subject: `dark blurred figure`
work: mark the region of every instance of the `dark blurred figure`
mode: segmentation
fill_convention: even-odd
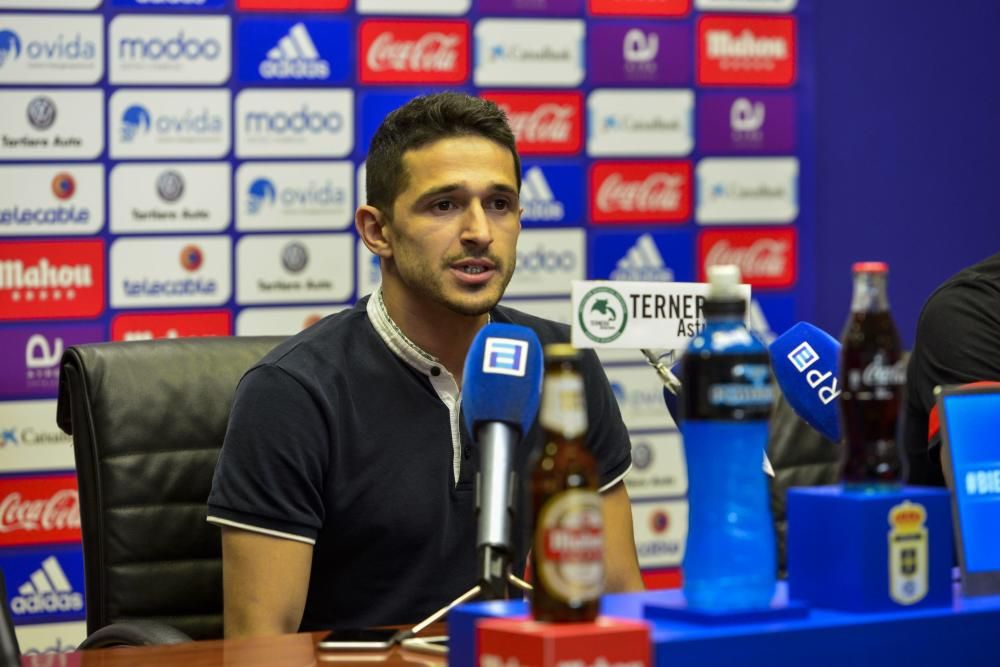
[[[903,441],[909,464],[908,484],[945,486],[940,457],[940,435],[935,435],[928,443],[928,416],[935,403],[934,389],[938,386],[963,384],[983,380],[1000,380],[1000,252],[951,277],[935,290],[924,305],[918,322],[915,343],[908,366],[906,400],[904,408]]]

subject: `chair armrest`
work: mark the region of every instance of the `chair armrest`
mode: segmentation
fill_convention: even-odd
[[[184,643],[194,641],[191,637],[174,627],[157,621],[143,620],[134,620],[114,623],[100,628],[85,638],[77,648],[79,650],[102,648],[148,646]]]

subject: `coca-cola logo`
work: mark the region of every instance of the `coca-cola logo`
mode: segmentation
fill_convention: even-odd
[[[690,165],[686,163],[637,164],[619,163],[596,163],[592,169],[591,182],[593,195],[591,213],[593,220],[597,222],[608,221],[681,221],[690,216]]]
[[[516,137],[521,140],[534,143],[543,142],[554,142],[561,143],[569,140],[572,129],[572,120],[575,110],[572,106],[547,103],[527,112],[518,112],[511,109],[506,105],[501,105],[508,118],[509,123]]]
[[[861,381],[863,385],[870,387],[883,387],[900,386],[904,384],[906,379],[906,365],[904,361],[900,360],[892,364],[885,363],[885,359],[877,358],[867,365],[862,373]]]
[[[75,489],[63,489],[46,498],[38,499],[25,499],[21,493],[15,491],[7,494],[0,503],[0,534],[11,533],[17,531],[52,531],[79,530],[80,524],[78,493]]]
[[[468,78],[468,26],[464,22],[426,21],[400,22],[372,20],[361,23],[361,67],[360,78],[363,83],[462,83]]]
[[[699,235],[700,279],[704,282],[708,266],[727,264],[733,264],[739,267],[743,281],[754,287],[791,287],[796,281],[797,234],[794,228],[773,230],[707,231]]]
[[[543,94],[527,93],[483,93],[483,97],[496,103],[505,113],[516,138],[518,151],[523,154],[573,154],[580,151],[582,144],[582,97],[577,93],[552,93]]]

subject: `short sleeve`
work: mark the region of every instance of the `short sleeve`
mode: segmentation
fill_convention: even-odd
[[[631,465],[631,443],[627,429],[622,419],[619,407],[603,368],[594,350],[584,350],[581,363],[587,395],[588,413],[588,443],[598,463],[601,490],[605,490],[624,477]]]
[[[314,544],[324,518],[323,490],[330,449],[330,429],[317,401],[298,380],[276,365],[261,365],[247,372],[237,389],[224,442],[216,468],[208,504],[208,520],[212,523],[240,528]]]

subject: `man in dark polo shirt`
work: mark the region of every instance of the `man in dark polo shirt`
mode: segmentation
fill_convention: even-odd
[[[497,305],[511,277],[520,225],[520,164],[511,131],[501,111],[489,102],[453,92],[419,98],[388,115],[373,139],[367,161],[367,203],[356,212],[356,228],[365,245],[381,259],[382,287],[350,310],[329,317],[281,344],[244,376],[237,391],[209,502],[209,521],[222,526],[226,636],[233,637],[341,627],[416,623],[476,584],[475,478],[480,457],[460,419],[460,392],[465,355],[476,333],[491,320],[531,326],[543,343],[569,341],[569,328]],[[606,590],[641,590],[629,499],[622,481],[631,464],[629,438],[597,356],[588,351],[583,361],[589,416],[588,441],[598,459],[604,504]],[[523,573],[528,541],[523,528],[530,514],[522,499],[514,532],[514,572]],[[542,437],[536,424],[518,449],[516,464],[522,467]]]

